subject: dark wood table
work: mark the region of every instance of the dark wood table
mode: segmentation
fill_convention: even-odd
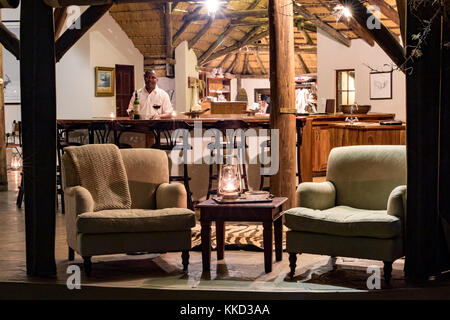
[[[203,202],[197,205],[200,210],[201,233],[202,251],[202,263],[204,272],[210,272],[211,250],[211,222],[215,220],[216,226],[217,260],[222,260],[224,256],[225,221],[263,222],[263,236],[265,272],[268,273],[272,271],[272,260],[273,230],[275,237],[275,249],[276,261],[282,261],[282,219],[283,211],[282,206],[288,199],[284,197],[275,197],[272,202],[249,203],[235,204],[220,204],[212,199]]]

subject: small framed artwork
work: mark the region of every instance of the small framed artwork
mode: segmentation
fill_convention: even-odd
[[[371,72],[370,75],[370,99],[373,100],[392,99],[392,72]]]
[[[114,96],[115,78],[115,69],[106,67],[95,67],[95,96],[98,97]]]

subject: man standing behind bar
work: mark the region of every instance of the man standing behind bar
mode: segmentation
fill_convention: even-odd
[[[138,90],[138,97],[140,105],[140,113],[143,119],[164,119],[171,118],[173,110],[168,94],[164,90],[159,88],[157,84],[158,79],[155,70],[147,70],[144,75],[145,87]],[[134,93],[130,101],[129,107],[127,111],[129,114],[133,109],[133,103],[135,99]]]

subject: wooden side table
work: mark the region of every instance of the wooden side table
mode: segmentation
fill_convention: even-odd
[[[282,218],[283,213],[282,206],[288,199],[284,197],[275,197],[272,202],[249,203],[235,204],[220,204],[211,199],[203,202],[197,205],[200,210],[201,233],[202,251],[202,263],[204,272],[210,272],[211,250],[211,222],[215,220],[216,226],[217,258],[219,260],[224,259],[225,220],[226,221],[263,222],[264,263],[266,274],[272,271],[272,258],[273,230],[275,235],[275,249],[276,261],[282,261]]]

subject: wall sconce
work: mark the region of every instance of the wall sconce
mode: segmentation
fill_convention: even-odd
[[[222,197],[222,200],[233,200],[238,199],[242,192],[242,182],[240,168],[238,161],[236,156],[226,156],[227,159],[231,159],[231,161],[227,161],[220,166],[219,177],[218,191],[218,195]]]

